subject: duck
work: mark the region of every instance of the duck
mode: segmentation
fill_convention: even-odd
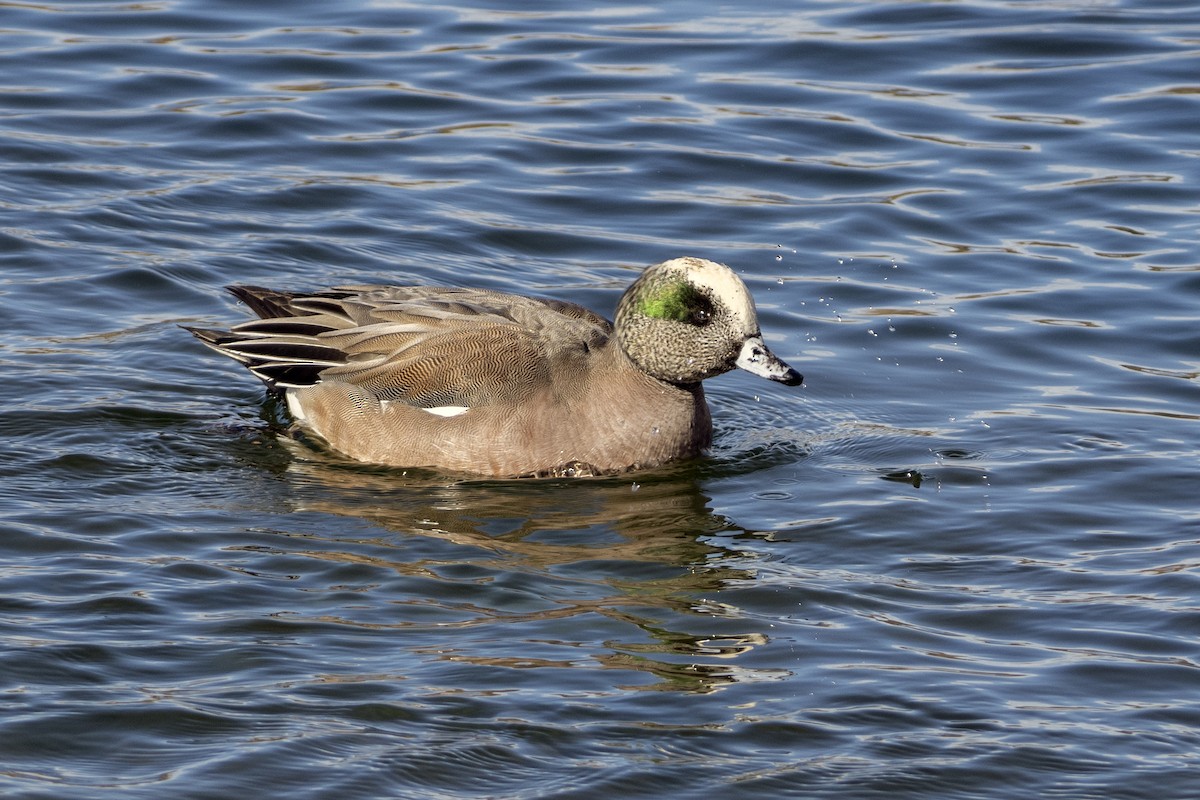
[[[284,401],[297,426],[346,457],[371,464],[504,478],[597,476],[647,469],[700,456],[712,444],[712,420],[701,382],[736,368],[787,386],[801,386],[804,377],[770,351],[762,336],[752,295],[741,278],[728,266],[698,257],[678,257],[647,267],[621,296],[612,321],[575,303],[482,289],[424,286],[346,285],[309,292],[282,291],[244,284],[226,288],[259,318],[223,329],[183,326],[204,345],[242,364]]]

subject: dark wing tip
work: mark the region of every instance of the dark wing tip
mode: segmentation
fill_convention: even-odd
[[[258,316],[265,319],[293,316],[292,304],[295,294],[252,285],[233,285],[225,287],[227,291],[240,301],[244,303]]]

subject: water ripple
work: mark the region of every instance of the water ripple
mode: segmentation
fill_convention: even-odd
[[[0,787],[19,796],[232,796],[258,785],[295,797],[634,796],[978,797],[1187,795],[1194,781],[1199,720],[1188,702],[1197,670],[1196,354],[1195,131],[1197,24],[1193,10],[1169,3],[803,3],[796,5],[470,8],[422,3],[212,6],[182,1],[10,4],[0,42],[14,66],[1,80],[0,359],[0,503],[3,732]],[[228,324],[245,316],[219,289],[230,282],[309,288],[344,282],[468,284],[575,300],[610,315],[620,290],[645,264],[688,252],[731,263],[750,284],[770,346],[808,375],[807,387],[790,391],[733,373],[708,382],[717,440],[707,458],[647,473],[594,480],[490,481],[357,465],[288,432],[285,412],[234,366],[208,357],[177,324]]]

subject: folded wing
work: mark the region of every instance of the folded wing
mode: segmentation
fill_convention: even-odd
[[[584,361],[588,352],[606,341],[613,329],[605,319],[575,304],[479,290],[427,287],[344,286],[308,294],[282,292],[253,286],[233,286],[228,290],[251,308],[260,318],[228,329],[188,328],[203,343],[243,364],[276,392],[326,381],[341,381],[360,386],[383,400],[401,402],[422,408],[463,407],[519,402],[565,360]]]

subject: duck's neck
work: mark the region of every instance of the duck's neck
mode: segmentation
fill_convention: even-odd
[[[694,456],[711,444],[712,424],[701,383],[677,384],[661,380],[643,372],[619,348],[613,347],[607,357],[595,363],[596,373],[592,375],[590,397],[581,399],[588,410],[580,415],[581,426],[594,426],[587,436],[590,441],[602,442],[620,453],[639,452],[638,460],[647,466],[676,458]],[[598,452],[594,458],[604,459]]]

